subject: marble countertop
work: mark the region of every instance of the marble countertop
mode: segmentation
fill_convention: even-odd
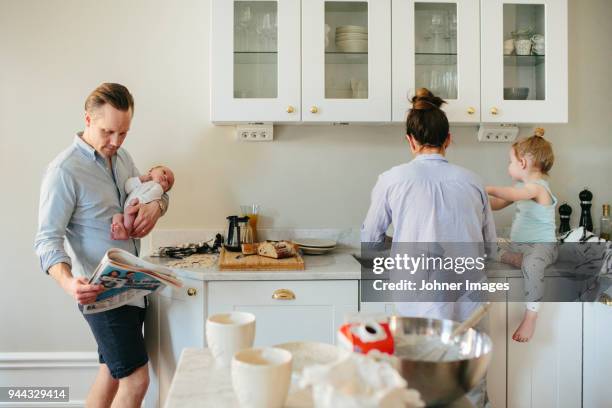
[[[222,407],[238,407],[238,403],[233,391],[230,372],[229,368],[218,368],[214,366],[213,358],[209,350],[205,348],[185,348],[182,352],[168,394],[165,406],[167,408],[209,407],[213,408]],[[292,386],[285,407],[312,407],[312,399],[309,393],[302,390],[298,390]],[[462,398],[446,408],[469,408],[474,406],[466,398]]]
[[[216,265],[208,268],[171,268],[178,276],[193,279],[206,281],[223,280],[336,280],[356,280],[361,278],[361,270],[359,262],[352,256],[360,250],[353,248],[344,248],[325,255],[304,255],[305,265],[305,270],[281,271],[220,271]],[[487,262],[487,276],[491,278],[522,278],[521,270],[500,262]],[[546,277],[555,277],[562,276],[564,271],[570,271],[566,264],[558,264],[553,267],[549,267],[545,273]],[[165,266],[175,259],[159,257],[146,257],[147,261]]]

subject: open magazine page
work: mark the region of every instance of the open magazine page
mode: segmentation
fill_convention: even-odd
[[[96,313],[116,308],[131,302],[136,299],[159,290],[168,284],[175,286],[182,286],[181,282],[177,279],[169,269],[150,264],[122,250],[112,249],[107,252],[91,278],[89,282],[93,284],[98,284],[104,287],[103,291],[97,296],[96,301],[83,307],[83,314],[89,314]]]

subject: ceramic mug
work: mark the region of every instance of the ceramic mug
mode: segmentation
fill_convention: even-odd
[[[511,55],[514,50],[514,41],[513,39],[509,39],[504,41],[504,55]]]
[[[283,407],[288,394],[291,381],[292,355],[289,351],[278,348],[250,348],[236,353],[233,358],[231,368],[232,385],[241,408],[278,408]]]
[[[216,314],[209,317],[206,322],[206,336],[207,344],[210,349],[215,361],[215,365],[219,367],[229,367],[234,354],[241,350],[252,347],[255,335],[255,317],[253,314],[244,312],[232,312],[228,313]]]
[[[533,49],[534,53],[542,55],[543,53],[544,55],[545,45],[545,38],[544,36],[540,34],[535,34],[531,39],[531,40],[533,44]]]
[[[517,55],[530,55],[531,53],[531,49],[532,43],[531,39],[519,39],[521,40],[516,40],[514,41]]]

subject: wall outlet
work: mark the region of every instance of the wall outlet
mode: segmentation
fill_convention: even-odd
[[[252,142],[273,141],[273,124],[248,124],[246,125],[236,125],[236,137],[238,141]]]
[[[517,137],[519,132],[519,128],[515,125],[506,124],[494,125],[496,126],[488,125],[480,125],[478,132],[478,141],[483,142],[505,142],[507,143],[515,141]]]

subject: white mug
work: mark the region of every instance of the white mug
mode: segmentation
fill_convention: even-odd
[[[291,381],[292,355],[289,351],[277,348],[250,348],[236,353],[233,358],[231,367],[232,385],[241,408],[281,408],[286,401]]]
[[[517,55],[530,55],[531,53],[532,42],[531,39],[522,39],[520,40],[515,40],[515,44],[516,52]]]
[[[252,347],[255,334],[255,317],[253,314],[244,312],[229,312],[210,316],[206,322],[206,334],[207,344],[215,360],[215,364],[220,367],[228,367],[232,360],[233,355],[237,352],[247,348]]]
[[[514,50],[514,39],[509,39],[504,41],[504,54],[506,55],[510,55]]]

